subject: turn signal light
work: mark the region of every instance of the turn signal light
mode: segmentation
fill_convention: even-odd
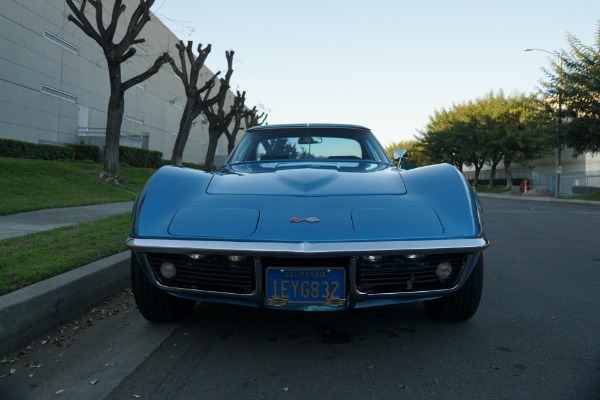
[[[368,256],[363,256],[361,257],[364,261],[372,263],[379,262],[381,262],[383,258],[382,256],[375,255],[372,255]]]
[[[197,253],[191,253],[187,255],[189,256],[188,257],[194,260],[199,260],[205,257],[206,257],[206,255]]]
[[[227,257],[229,261],[234,262],[240,262],[246,259],[248,256],[231,255]]]

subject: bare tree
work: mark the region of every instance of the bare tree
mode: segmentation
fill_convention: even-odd
[[[259,115],[255,105],[251,110],[245,108],[245,91],[241,94],[238,92],[232,107],[233,115],[233,126],[230,125],[224,129],[224,134],[226,135],[228,142],[228,154],[231,154],[235,146],[237,135],[240,130],[244,130],[254,126],[263,125],[267,117],[267,116],[264,112]],[[242,127],[242,120],[244,123],[244,127]]]
[[[234,99],[234,101],[229,114],[225,115],[230,119],[228,125],[225,120],[223,126],[223,131],[228,141],[228,154],[231,154],[234,148],[238,132],[243,129],[241,126],[242,121],[249,111],[245,109],[245,92],[241,93],[238,91]]]
[[[245,126],[246,129],[255,126],[263,125],[265,122],[268,115],[264,112],[259,114],[256,105],[253,108],[244,114]]]
[[[204,112],[209,124],[209,140],[205,163],[206,170],[212,170],[214,166],[214,159],[219,138],[230,124],[237,110],[239,101],[244,102],[246,98],[239,94],[234,99],[234,103],[226,114],[225,109],[226,94],[230,87],[230,80],[233,73],[232,67],[234,51],[227,51],[226,55],[228,66],[228,70],[225,77],[220,79],[219,93],[214,97],[217,101],[205,109]]]
[[[70,0],[65,0],[72,13],[68,18],[88,36],[97,42],[103,50],[106,60],[109,74],[110,94],[108,106],[104,155],[104,171],[101,177],[106,180],[114,181],[121,184],[125,182],[118,176],[119,166],[119,148],[120,132],[124,110],[124,98],[126,90],[156,74],[164,63],[170,59],[169,53],[163,53],[148,70],[123,82],[121,70],[121,65],[136,54],[136,50],[133,45],[145,42],[144,38],[137,38],[144,26],[150,19],[150,9],[155,0],[140,0],[127,25],[126,31],[123,36],[115,41],[115,37],[119,20],[126,8],[122,0],[114,0],[110,23],[106,27],[103,18],[103,0],[81,0],[79,8]],[[86,7],[88,3],[95,9],[95,25],[86,17]]]
[[[197,58],[192,51],[193,42],[189,40],[186,47],[181,40],[176,46],[178,50],[181,69],[179,69],[174,60],[170,60],[171,65],[175,73],[181,80],[183,84],[186,96],[186,101],[180,123],[179,130],[173,150],[171,159],[171,163],[178,166],[182,165],[183,154],[194,120],[208,107],[218,101],[219,94],[212,98],[209,98],[211,90],[215,84],[215,80],[220,73],[219,71],[211,78],[205,82],[203,86],[198,89],[198,83],[200,79],[201,71],[207,58],[211,51],[211,45],[209,44],[202,50],[202,43],[197,46],[198,54]],[[189,61],[189,73],[187,65]]]

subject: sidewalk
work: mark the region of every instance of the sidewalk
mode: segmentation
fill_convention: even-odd
[[[7,294],[0,297],[0,357],[6,355],[64,321],[77,315],[108,296],[127,287],[130,283],[129,260],[129,252],[123,252]],[[88,206],[51,209],[4,216],[0,216],[0,239],[22,236],[27,234],[100,219],[130,211],[134,202],[123,202]]]
[[[15,237],[26,235],[31,233],[49,230],[61,227],[105,218],[132,210],[133,202],[125,202],[76,207],[49,209],[10,215],[0,216],[0,240]]]

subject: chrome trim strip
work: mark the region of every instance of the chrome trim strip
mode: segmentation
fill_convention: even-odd
[[[233,253],[241,255],[279,256],[314,257],[322,257],[369,254],[396,254],[420,252],[422,253],[473,252],[485,249],[489,243],[487,239],[483,237],[463,239],[417,240],[395,241],[307,243],[269,242],[219,241],[206,240],[150,239],[128,238],[125,243],[133,252],[158,252],[176,254],[186,254],[192,252],[204,252],[208,254],[224,254]]]

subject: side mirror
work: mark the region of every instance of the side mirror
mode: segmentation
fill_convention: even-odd
[[[398,162],[396,163],[399,168],[403,160],[408,160],[408,151],[404,149],[393,150],[393,155],[394,161]]]

